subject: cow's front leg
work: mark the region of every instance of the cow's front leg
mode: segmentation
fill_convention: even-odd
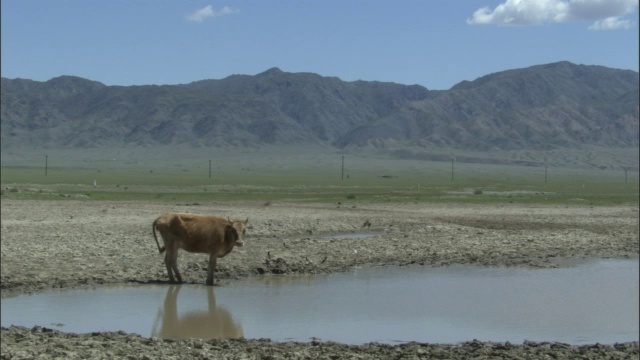
[[[214,273],[217,261],[217,256],[214,254],[210,254],[209,262],[208,266],[207,273],[206,285],[213,286],[214,284]]]

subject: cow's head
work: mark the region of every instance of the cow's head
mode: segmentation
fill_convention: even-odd
[[[227,225],[227,236],[231,236],[235,245],[241,247],[244,245],[243,237],[246,232],[245,226],[248,222],[248,218],[244,221],[230,221],[231,223]]]

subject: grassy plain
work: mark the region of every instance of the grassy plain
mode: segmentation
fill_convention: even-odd
[[[364,201],[377,202],[405,202],[536,203],[546,204],[563,203],[602,205],[611,204],[638,204],[638,172],[592,168],[544,167],[458,163],[415,160],[402,160],[376,157],[300,151],[285,149],[278,152],[262,152],[258,150],[233,153],[227,152],[206,154],[177,149],[173,152],[161,153],[118,153],[98,152],[53,154],[44,156],[16,157],[9,160],[2,159],[2,198],[39,199],[147,200],[198,202],[230,200],[336,202]]]

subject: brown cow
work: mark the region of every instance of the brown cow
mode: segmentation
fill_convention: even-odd
[[[248,218],[244,221],[233,221],[220,217],[178,213],[166,213],[155,219],[152,226],[154,238],[157,244],[160,253],[165,252],[165,263],[170,281],[175,283],[174,272],[179,284],[183,282],[182,277],[177,268],[177,257],[179,248],[194,253],[206,253],[210,255],[208,266],[206,284],[213,285],[214,281],[213,275],[218,257],[223,257],[233,250],[233,246],[243,246],[243,237]],[[158,229],[163,240],[164,246],[160,247],[156,233]]]

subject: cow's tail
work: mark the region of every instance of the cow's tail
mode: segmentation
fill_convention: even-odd
[[[155,219],[152,225],[152,229],[153,235],[159,251],[159,253],[163,253],[165,251],[165,247],[164,246],[160,246],[157,238],[156,231],[156,226],[158,219]]]

